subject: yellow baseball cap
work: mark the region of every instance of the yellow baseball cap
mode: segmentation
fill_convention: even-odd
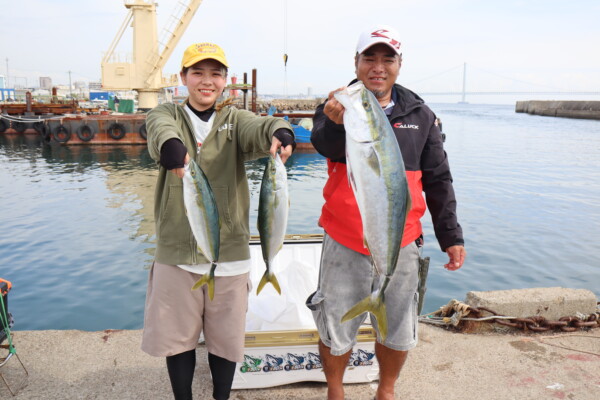
[[[181,69],[189,67],[200,61],[207,59],[213,59],[219,62],[228,68],[229,67],[224,52],[221,47],[212,43],[205,42],[201,43],[197,43],[190,46],[185,50],[182,60]]]

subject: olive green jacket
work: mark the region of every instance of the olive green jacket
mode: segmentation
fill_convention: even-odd
[[[208,179],[216,200],[221,225],[219,262],[250,259],[249,244],[249,190],[244,161],[267,156],[270,148],[273,133],[280,128],[286,128],[293,132],[288,122],[280,118],[261,117],[247,111],[226,106],[217,112],[212,128],[202,145],[199,152],[189,116],[182,106],[168,103],[160,105],[149,112],[146,119],[148,148],[151,157],[159,163],[161,146],[169,139],[178,138],[184,143],[191,158],[198,163]],[[183,184],[181,179],[159,164],[159,172],[156,185],[154,211],[157,243],[154,259],[160,263],[173,265],[206,263],[208,261],[198,249],[186,216],[183,198]]]

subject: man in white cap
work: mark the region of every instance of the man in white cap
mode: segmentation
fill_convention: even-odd
[[[389,26],[377,26],[362,33],[359,38],[355,55],[356,80],[360,80],[376,97],[387,116],[398,141],[402,153],[412,201],[412,208],[408,214],[397,267],[385,293],[389,334],[383,340],[379,331],[375,351],[380,368],[379,384],[375,399],[394,399],[394,387],[409,350],[417,345],[418,273],[423,237],[420,219],[428,206],[432,216],[435,233],[441,249],[448,254],[449,261],[444,267],[452,272],[462,266],[466,255],[461,227],[457,222],[456,203],[449,166],[436,116],[418,95],[396,83],[402,62],[401,44],[398,33]],[[326,102],[318,106],[315,114],[311,140],[316,150],[327,158],[329,177],[323,192],[325,201],[319,223],[325,229],[318,289],[307,300],[307,305],[312,311],[320,336],[319,349],[328,387],[328,400],[344,399],[343,377],[360,325],[365,321],[366,313],[341,324],[342,316],[353,306],[371,293],[371,284],[374,271],[369,252],[363,244],[362,223],[356,200],[347,178],[345,151],[345,129],[343,123],[344,107],[332,96],[335,91],[330,93]]]

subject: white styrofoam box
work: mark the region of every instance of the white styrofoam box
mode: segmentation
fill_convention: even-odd
[[[317,289],[322,242],[317,239],[308,241],[300,240],[287,240],[275,258],[272,267],[280,285],[282,294],[278,294],[271,284],[266,285],[258,296],[256,293],[257,287],[265,271],[265,264],[263,260],[260,244],[256,242],[251,242],[250,249],[252,266],[250,272],[250,278],[253,287],[250,293],[246,324],[246,331],[267,331],[312,329],[316,328],[311,312],[305,305],[306,298]]]
[[[318,349],[318,334],[311,312],[305,305],[306,298],[317,288],[322,242],[322,236],[299,240],[288,239],[275,259],[273,268],[282,289],[280,296],[269,283],[258,296],[255,290],[265,270],[260,244],[256,241],[252,242],[250,248],[252,265],[250,273],[250,278],[254,287],[250,294],[246,325],[245,360],[237,364],[232,389],[248,389],[269,387],[298,382],[309,381],[325,382]],[[344,383],[362,383],[379,379],[379,369],[374,350],[375,333],[370,326],[363,326],[359,331],[357,344],[353,349],[344,378]]]
[[[325,382],[325,376],[323,372],[317,345],[318,335],[317,330],[301,330],[295,331],[251,332],[246,333],[245,361],[237,364],[232,389],[246,389],[270,387],[298,382],[309,381]],[[375,356],[374,343],[375,336],[371,327],[364,327],[359,330],[358,342],[352,351],[344,378],[344,383],[360,383],[371,382],[379,379],[379,367]]]

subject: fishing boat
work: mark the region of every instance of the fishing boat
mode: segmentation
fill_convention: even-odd
[[[295,138],[297,145],[297,149],[314,149],[310,140],[311,134],[311,130],[306,128],[306,124],[307,118],[300,120],[297,124],[291,123],[294,130]],[[308,120],[311,126],[312,126],[312,120]]]
[[[275,106],[271,105],[266,113],[260,114],[283,118],[289,121],[294,131],[296,144],[296,148],[300,150],[310,150],[314,151],[314,148],[310,140],[311,134],[313,113],[297,112],[288,112],[286,113],[278,112]]]

